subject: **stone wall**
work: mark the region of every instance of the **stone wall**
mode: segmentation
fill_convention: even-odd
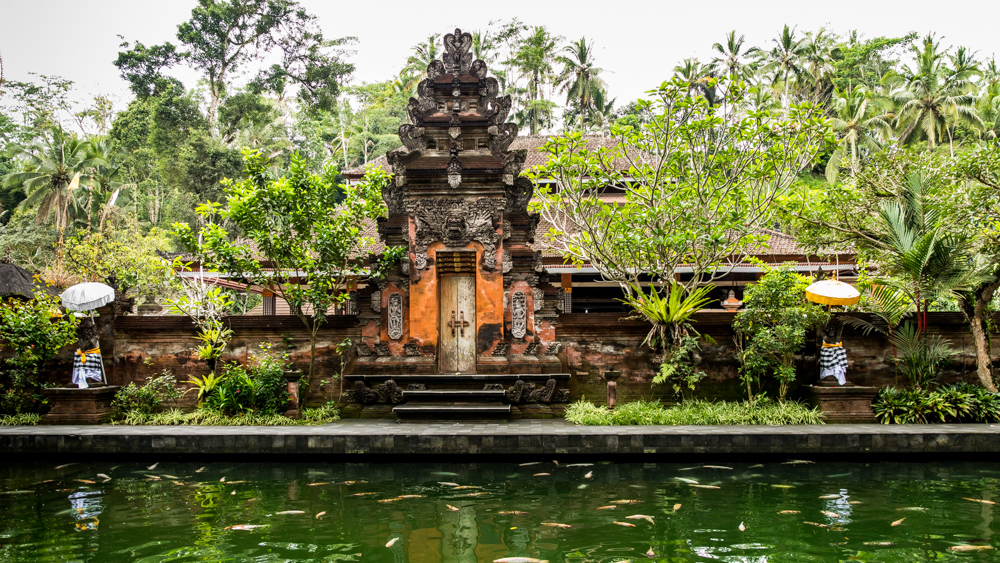
[[[625,320],[618,313],[562,314],[556,330],[556,340],[564,346],[559,356],[565,367],[572,375],[570,387],[573,400],[583,397],[596,402],[604,402],[606,394],[605,370],[614,369],[623,372],[618,384],[618,401],[623,402],[642,398],[674,401],[674,395],[668,385],[651,385],[656,365],[648,347],[641,345],[651,327],[643,321]],[[701,312],[694,317],[694,327],[714,340],[715,344],[703,343],[700,366],[709,376],[698,385],[697,396],[717,399],[739,399],[745,396],[739,377],[732,326],[733,313],[725,312]],[[848,380],[859,385],[888,386],[906,384],[905,378],[896,372],[892,358],[894,351],[887,338],[879,333],[866,334],[845,325],[843,340],[849,358]],[[962,380],[977,382],[974,350],[968,324],[960,313],[930,313],[928,333],[940,335],[950,340],[961,352],[944,370],[943,378],[947,383]],[[797,357],[798,385],[809,385],[818,378],[816,338],[811,336],[804,351]],[[992,342],[995,367],[1000,358],[1000,337],[994,335]],[[777,396],[777,384],[766,388],[770,396]],[[792,388],[792,396],[801,396],[797,388]],[[861,314],[852,313],[843,315],[866,317]]]

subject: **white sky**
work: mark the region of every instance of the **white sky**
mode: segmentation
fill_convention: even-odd
[[[730,0],[673,1],[619,0],[602,2],[531,0],[412,2],[393,0],[299,0],[309,12],[317,16],[326,37],[356,36],[360,40],[350,61],[356,65],[355,82],[387,80],[401,68],[412,47],[434,33],[446,33],[458,26],[467,31],[485,28],[490,20],[517,17],[529,25],[546,25],[550,31],[574,41],[583,35],[595,43],[595,62],[605,70],[610,93],[622,105],[665,80],[679,61],[692,55],[708,60],[712,42],[722,42],[730,29],[745,34],[749,44],[769,48],[785,22],[807,31],[827,25],[840,34],[856,28],[866,37],[902,35],[913,30],[922,35],[932,30],[945,38],[945,45],[965,45],[978,52],[980,58],[989,58],[1000,49],[995,29],[1000,13],[998,0],[934,1],[839,0],[822,2],[797,0],[764,1]],[[119,49],[119,35],[148,45],[169,41],[175,42],[176,25],[187,19],[195,0],[0,0],[0,47],[7,79],[29,80],[28,72],[57,75],[76,81],[80,101],[96,93],[115,94],[122,110],[130,95],[112,63]],[[194,88],[195,74],[172,73]]]

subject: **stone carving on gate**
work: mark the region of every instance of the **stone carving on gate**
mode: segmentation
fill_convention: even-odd
[[[544,291],[540,288],[536,287],[532,289],[533,305],[533,310],[536,312],[542,309],[544,304]]]
[[[511,331],[512,337],[520,339],[525,337],[527,326],[527,314],[526,295],[520,291],[515,291],[511,300],[511,312],[512,316]]]
[[[387,332],[390,339],[395,340],[401,339],[403,335],[403,299],[400,293],[394,292],[388,297],[387,316]]]
[[[483,263],[489,269],[496,269],[496,251],[499,238],[495,223],[504,202],[498,198],[488,198],[483,197],[473,200],[454,198],[431,200],[407,201],[407,209],[416,222],[415,247],[415,266],[420,271],[427,267],[427,251],[430,244],[441,241],[449,248],[464,248],[472,241],[477,241],[484,246]]]
[[[371,307],[372,311],[377,313],[381,312],[381,290],[374,290],[371,295]]]

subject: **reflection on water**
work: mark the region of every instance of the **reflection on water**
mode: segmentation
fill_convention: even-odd
[[[412,464],[274,463],[82,463],[57,466],[53,463],[0,464],[0,561],[257,561],[475,562],[517,557],[559,561],[781,562],[790,561],[1000,561],[994,516],[1000,496],[1000,472],[978,463],[789,463],[669,464],[557,463],[551,460],[537,463]]]

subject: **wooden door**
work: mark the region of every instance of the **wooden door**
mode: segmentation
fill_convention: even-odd
[[[438,350],[439,368],[442,373],[474,373],[476,369],[476,314],[475,277],[471,275],[446,275],[439,278],[440,296],[440,317],[439,321],[440,333]]]

